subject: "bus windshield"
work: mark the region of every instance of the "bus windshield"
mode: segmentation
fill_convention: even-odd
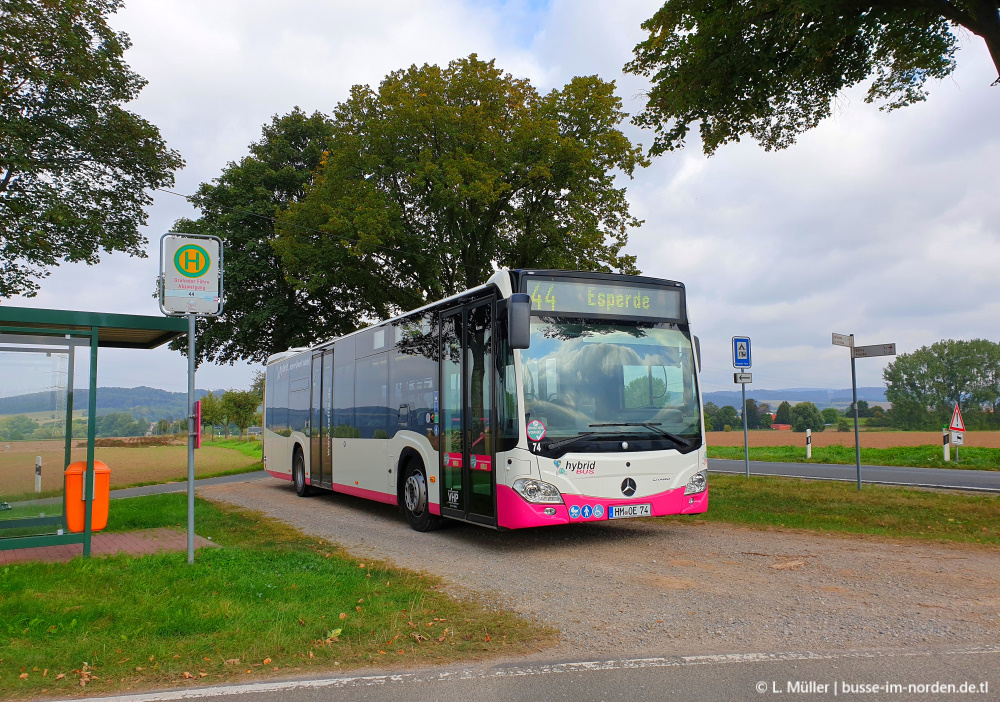
[[[544,424],[546,441],[591,434],[597,438],[635,434],[654,439],[666,432],[690,441],[692,445],[700,442],[700,415],[691,336],[684,326],[668,323],[636,322],[557,317],[532,317],[530,348],[520,351],[527,421],[537,420]]]

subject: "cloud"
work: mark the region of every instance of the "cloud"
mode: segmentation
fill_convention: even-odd
[[[684,281],[705,358],[704,388],[731,389],[730,336],[749,333],[754,343],[754,378],[756,387],[846,387],[851,379],[846,351],[830,346],[830,332],[856,333],[859,343],[896,342],[902,352],[945,338],[997,337],[996,261],[1000,259],[1000,137],[994,128],[1000,108],[1000,89],[991,87],[993,65],[979,38],[966,37],[954,78],[932,85],[928,102],[887,114],[863,102],[863,91],[853,91],[838,103],[837,113],[785,151],[768,153],[749,140],[721,148],[713,158],[703,156],[695,139],[685,150],[663,156],[628,182],[629,201],[645,226],[630,233],[629,248],[645,274]],[[434,1],[350,3],[164,0],[133,0],[112,22],[134,40],[127,60],[150,83],[132,108],[153,122],[188,161],[175,190],[189,194],[243,154],[272,115],[287,113],[293,106],[329,112],[355,83],[376,85],[389,71],[427,62],[442,64],[475,51],[547,92],[579,74],[596,74],[615,81],[626,112],[639,112],[647,83],[620,71],[643,34],[640,24],[660,6],[656,0]],[[98,267],[64,266],[45,282],[40,296],[23,304],[158,315],[150,294],[157,265],[154,242],[179,217],[195,214],[183,199],[158,192],[146,232],[152,242],[147,260],[108,255]],[[102,351],[101,383],[185,389],[184,361],[177,353]],[[231,367],[204,366],[199,372],[198,387],[246,386],[250,367]],[[858,361],[859,384],[880,385],[883,358]],[[627,125],[628,136],[649,146],[651,134]]]

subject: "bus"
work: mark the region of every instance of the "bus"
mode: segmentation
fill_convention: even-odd
[[[699,384],[700,344],[690,333],[684,284],[642,276],[551,270],[500,270],[483,285],[314,347],[292,349],[269,357],[266,369],[263,439],[264,465],[269,475],[291,482],[300,497],[322,489],[397,505],[414,530],[429,531],[448,519],[505,529],[663,515],[704,513],[708,505],[707,465]]]

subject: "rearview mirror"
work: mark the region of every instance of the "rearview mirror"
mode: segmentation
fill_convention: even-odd
[[[528,349],[530,344],[530,323],[531,301],[530,296],[525,293],[513,293],[508,301],[508,340],[511,349]]]

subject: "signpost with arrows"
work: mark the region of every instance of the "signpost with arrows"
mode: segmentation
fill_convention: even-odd
[[[857,473],[857,485],[860,491],[862,487],[860,453],[859,423],[857,389],[855,359],[892,355],[896,355],[896,347],[895,343],[864,346],[855,346],[853,333],[849,335],[832,333],[832,344],[850,348],[851,352],[852,394],[853,401],[855,441]]]
[[[750,337],[733,337],[732,345],[733,355],[733,367],[739,370],[749,370],[751,366],[751,346]],[[738,372],[734,374],[734,383],[741,384],[742,394],[742,411],[744,430],[745,467],[747,479],[750,475],[748,452],[748,439],[745,390],[746,384],[752,382],[752,374],[747,372]]]

